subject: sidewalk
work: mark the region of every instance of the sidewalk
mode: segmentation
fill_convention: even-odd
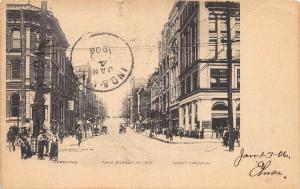
[[[154,134],[154,138],[150,138],[149,135],[149,130],[144,130],[146,131],[142,132],[139,133],[134,130],[133,130],[135,133],[140,134],[151,139],[157,140],[163,142],[173,144],[188,144],[205,143],[222,143],[222,141],[221,139],[213,138],[206,138],[202,139],[196,138],[183,137],[181,138],[178,136],[173,136],[173,141],[171,141],[168,139],[166,139],[165,135],[161,134],[156,136]]]
[[[62,144],[59,144],[60,147],[73,146],[77,146],[78,144],[78,139],[77,141],[75,134],[73,138],[70,134],[70,136],[65,137]],[[82,143],[90,138],[94,137],[91,133],[87,133],[87,137],[85,139],[84,137],[84,133],[83,136],[81,143]]]

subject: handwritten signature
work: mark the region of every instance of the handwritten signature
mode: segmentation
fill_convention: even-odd
[[[245,152],[244,148],[242,148],[239,155],[238,155],[234,161],[234,166],[237,167],[239,166],[243,159],[260,159],[264,158],[267,160],[262,160],[256,161],[256,164],[254,168],[250,170],[249,175],[251,177],[267,175],[273,176],[271,175],[279,175],[283,176],[284,179],[286,179],[286,177],[281,171],[273,169],[271,169],[272,162],[272,158],[289,159],[291,158],[287,152],[288,151],[282,151],[282,150],[277,153],[271,151],[269,152],[262,152],[258,154],[251,154],[245,153]]]

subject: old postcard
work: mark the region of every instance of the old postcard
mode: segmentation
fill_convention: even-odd
[[[1,112],[1,158],[0,187],[4,189],[57,189],[152,188],[156,189],[207,188],[280,188],[293,189],[300,188],[299,69],[299,1],[238,1],[114,0],[41,0],[3,0],[0,5],[1,46]]]

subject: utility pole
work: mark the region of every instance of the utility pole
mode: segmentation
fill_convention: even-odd
[[[40,33],[40,44],[37,53],[36,53],[38,58],[37,67],[37,78],[35,90],[34,107],[34,114],[33,137],[37,137],[44,122],[44,105],[45,101],[43,95],[44,97],[44,73],[45,53],[45,49],[47,45],[48,41],[46,38],[47,20],[47,3],[46,1],[42,1],[41,8],[41,12]]]
[[[85,84],[85,73],[82,74],[83,90],[83,100],[82,98],[83,102],[83,113],[84,111],[83,116],[83,122],[84,134],[84,138],[86,138],[86,117],[87,117],[86,113],[87,115],[86,110],[86,100],[87,90]]]
[[[20,11],[21,20],[20,18],[21,28],[20,32],[21,34],[21,97],[19,94],[19,113],[21,116],[21,126],[24,125],[25,119],[25,95],[26,91],[25,86],[26,67],[25,62],[25,48],[26,50],[24,35],[25,35],[24,22],[24,11],[22,8]],[[19,115],[18,117],[18,128],[19,126]]]
[[[20,119],[19,121],[20,113],[20,92],[18,91],[17,95],[18,93],[18,111],[17,122],[17,126],[19,129],[19,125]]]
[[[227,38],[227,59],[228,63],[227,65],[228,87],[227,91],[228,97],[228,118],[229,138],[229,151],[234,151],[234,147],[233,130],[233,121],[232,94],[232,50],[231,31],[231,26],[230,22],[231,18],[231,10],[230,3],[228,0],[226,3],[226,18]]]
[[[84,71],[82,76],[83,82],[83,102],[84,118],[84,125],[85,137],[85,139],[87,134],[86,131],[86,122],[87,116],[86,103],[87,89],[85,83],[85,75]]]

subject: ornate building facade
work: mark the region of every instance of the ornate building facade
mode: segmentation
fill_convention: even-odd
[[[40,18],[41,8],[28,4],[21,4],[15,5],[7,4],[7,21],[6,42],[7,46],[6,51],[6,100],[7,124],[10,126],[14,124],[20,126],[26,124],[32,127],[34,115],[34,111],[33,107],[34,102],[37,72],[38,48],[41,42],[39,34],[40,28]],[[48,128],[59,126],[64,129],[66,122],[66,103],[67,99],[65,91],[66,91],[66,49],[69,45],[65,36],[57,20],[49,10],[47,16],[47,39],[48,47],[45,53],[44,78],[44,98],[45,102],[44,109],[45,120],[44,125]]]

